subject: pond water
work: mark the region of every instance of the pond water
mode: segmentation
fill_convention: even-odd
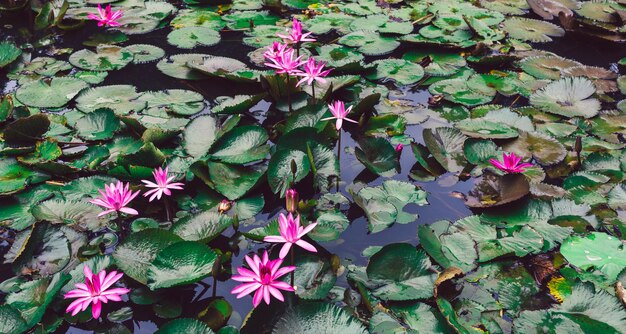
[[[582,35],[591,31],[621,38],[626,34],[624,4],[541,0],[549,9],[561,3],[582,26],[565,33],[557,20],[545,21],[522,1],[399,1],[367,1],[338,3],[241,1],[221,6],[123,0],[111,4],[124,12],[121,33],[88,20],[77,29],[62,30],[107,1],[70,2],[65,20],[42,22],[35,31],[26,10],[0,12],[0,38],[24,50],[0,68],[0,86],[13,103],[7,116],[0,112],[1,154],[0,220],[3,225],[1,287],[4,308],[5,330],[68,333],[162,333],[191,332],[246,333],[357,333],[462,332],[522,333],[541,329],[591,333],[595,325],[616,333],[626,331],[623,288],[626,278],[621,245],[623,213],[626,203],[624,138],[626,103],[622,103],[626,87],[618,62],[626,57],[624,44]],[[285,212],[284,200],[272,184],[289,182],[290,174],[270,167],[282,151],[288,150],[300,169],[308,170],[294,184],[302,201],[328,199],[338,191],[348,201],[331,209],[301,202],[302,219],[308,222],[332,212],[312,240],[319,253],[313,257],[297,251],[298,293],[306,296],[253,309],[251,296],[237,299],[230,291],[240,284],[229,276],[246,263],[244,256],[270,248],[274,259],[281,247],[258,241],[267,233],[260,229]],[[330,77],[340,76],[327,101],[342,99],[355,107],[356,124],[343,122],[341,159],[336,163],[341,185],[335,189],[332,165],[337,153],[336,133],[319,118],[331,116],[324,104],[294,90],[294,111],[287,113],[287,97],[265,93],[278,77],[252,61],[249,53],[279,40],[270,27],[290,28],[292,14],[319,40],[303,47],[303,54],[320,54],[316,46],[329,45],[358,58],[349,70],[332,71]],[[99,209],[87,203],[107,181],[123,180],[137,190],[156,165],[167,165],[186,190],[174,192],[169,204],[177,211],[172,230],[189,243],[201,244],[226,255],[217,281],[196,262],[201,255],[172,254],[170,271],[154,257],[167,259],[165,237],[132,241],[133,235],[148,227],[170,230],[163,205],[140,196],[131,205],[140,215],[124,215],[124,232],[117,232],[115,214],[96,219]],[[91,311],[64,317],[66,282],[44,302],[42,292],[27,285],[33,280],[52,290],[54,280],[70,272],[74,284],[83,280],[81,261],[127,273],[120,283],[131,290],[130,298],[105,304],[100,320],[90,320]],[[130,63],[116,49],[106,58],[73,57],[79,49],[97,50],[82,43],[94,38],[123,47],[148,44],[161,48],[165,57],[188,52],[229,58],[205,66],[202,81],[181,77],[186,65],[163,71],[155,61]],[[132,87],[83,99],[89,87],[132,84],[139,93],[177,89],[201,93],[204,107],[187,114],[171,110],[181,95],[169,100],[147,95],[146,106],[122,110],[140,95],[124,96]],[[192,220],[206,212],[217,212],[217,204],[226,197],[234,201],[226,216],[252,214],[234,229],[232,221],[219,233],[217,214],[203,223]],[[34,83],[49,85],[58,77],[78,78],[81,68],[88,75],[107,73],[104,80],[78,84],[80,92],[58,86],[56,91],[33,89]],[[506,175],[492,166],[490,158],[502,159],[502,152],[514,152],[533,165],[521,174]],[[216,115],[223,97],[264,95],[258,102]],[[25,68],[43,56],[70,62],[66,67]],[[239,192],[253,167],[265,170],[261,180]],[[253,81],[231,69],[236,60],[255,70]],[[34,116],[41,112],[53,121],[41,132]],[[371,104],[358,106],[369,90],[383,94]],[[214,119],[213,126],[186,131],[199,119]],[[200,155],[189,154],[191,140],[206,146]],[[206,30],[220,31],[216,42],[202,42]],[[41,100],[46,96],[67,95],[57,106]],[[231,139],[202,144],[202,137],[215,137],[214,132]],[[167,129],[169,118],[195,120]],[[248,158],[262,145],[269,145],[265,156]],[[203,28],[174,38],[171,33],[195,27]],[[405,144],[398,156],[387,155],[399,142]],[[314,177],[313,166],[330,179],[322,182]],[[401,222],[397,204],[413,217]],[[327,28],[324,19],[354,20],[353,25],[333,21]],[[146,140],[147,128],[165,129]],[[62,155],[44,151],[44,143],[54,146]],[[306,7],[319,11],[313,16],[300,15]],[[407,59],[406,64],[385,64],[389,59]],[[263,139],[253,138],[251,127],[264,133]],[[609,18],[593,13],[598,10],[612,11]],[[56,16],[62,3],[50,2]],[[362,149],[370,164],[356,155]],[[219,156],[219,150],[239,153]],[[177,268],[188,277],[175,277]],[[360,36],[369,19],[372,26]],[[139,256],[153,256],[144,264]],[[72,165],[69,171],[54,164]],[[583,93],[588,82],[593,91]],[[16,124],[30,116],[28,124]]]

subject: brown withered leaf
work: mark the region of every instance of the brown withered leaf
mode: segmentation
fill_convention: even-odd
[[[437,278],[434,283],[434,297],[436,298],[438,295],[438,287],[442,284],[455,278],[461,277],[465,274],[464,273],[461,269],[457,267],[452,266],[447,268],[444,271],[440,272]]]

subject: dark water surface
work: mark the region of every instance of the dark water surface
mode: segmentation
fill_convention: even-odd
[[[382,246],[390,243],[401,242],[417,244],[417,225],[430,223],[440,220],[454,220],[473,214],[461,201],[450,194],[454,191],[466,193],[471,187],[471,182],[447,182],[455,185],[446,187],[446,175],[433,182],[413,182],[428,192],[429,205],[421,207],[408,205],[407,210],[420,216],[416,222],[404,225],[397,224],[379,233],[368,235],[367,222],[359,208],[353,204],[348,213],[351,225],[337,241],[321,244],[327,251],[339,255],[344,265],[351,263],[363,265],[368,259],[361,255],[362,250],[369,246]],[[190,89],[203,94],[210,107],[215,97],[254,93],[260,90],[260,85],[243,86],[224,80],[182,81],[162,74],[153,63],[137,65],[130,64],[121,71],[110,71],[105,84],[133,84],[141,91],[172,89]],[[562,38],[538,47],[557,53],[561,56],[577,60],[584,64],[609,68],[621,58],[626,56],[626,46],[578,39],[568,34]],[[230,57],[249,63],[247,53],[254,50],[241,44],[242,32],[222,32],[222,43],[212,47],[199,47],[189,51],[182,51],[166,43],[164,38],[171,29],[167,28],[143,35],[129,36],[130,40],[121,45],[129,45],[138,43],[155,45],[164,49],[168,55],[183,53],[202,53]],[[369,173],[353,154],[349,152],[341,154],[341,192],[349,197],[347,189],[356,180],[379,186],[383,180]],[[235,310],[228,323],[238,327],[252,306],[249,296],[238,300],[229,292],[238,282],[229,280],[225,282],[218,282],[217,295],[224,296]],[[133,307],[134,319],[123,324],[133,329],[135,333],[153,333],[164,320],[156,317],[149,308]],[[89,28],[67,33],[54,45],[58,48],[72,48],[76,51],[85,47],[80,44],[96,31],[92,24]],[[0,38],[21,41],[18,36],[18,29],[23,21],[19,17],[9,18],[0,16]],[[408,145],[401,154],[401,172],[392,179],[410,181],[408,174],[416,161]],[[197,300],[206,300],[212,296],[212,290],[197,283],[194,291],[177,288],[186,301]],[[255,227],[275,218],[283,202],[274,202],[266,197],[266,209],[258,215]],[[429,96],[427,91],[419,89],[412,93],[407,89],[398,97],[425,104]],[[245,254],[261,246],[257,244],[247,244],[233,261],[233,268],[241,265]],[[423,125],[407,126],[406,134],[421,143]],[[0,86],[4,91],[16,88],[13,83],[2,81],[7,73],[0,73]],[[348,133],[343,133],[343,147],[357,146]],[[62,327],[58,332],[77,333],[91,333],[82,329]],[[270,104],[264,101],[251,110],[267,110]],[[338,278],[337,285],[347,287],[345,275]],[[210,287],[213,283],[213,278],[203,281]],[[233,234],[232,229],[223,234],[228,237]],[[197,314],[187,313],[190,318]],[[66,59],[67,55],[56,58]]]

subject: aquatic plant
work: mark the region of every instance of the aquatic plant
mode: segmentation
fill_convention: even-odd
[[[281,277],[297,269],[293,266],[281,267],[284,259],[280,258],[274,260],[270,260],[267,251],[264,251],[261,259],[256,253],[251,257],[246,254],[245,259],[250,269],[242,267],[237,268],[239,275],[233,276],[232,279],[244,283],[235,287],[230,293],[237,294],[237,298],[241,298],[254,292],[253,301],[253,306],[257,307],[263,299],[268,306],[272,296],[282,302],[284,298],[280,290],[293,292],[294,288],[285,282],[278,280]]]
[[[98,21],[98,26],[103,26],[116,27],[122,25],[117,21],[124,16],[122,10],[118,10],[113,12],[109,3],[106,8],[102,10],[101,4],[98,4],[97,10],[97,14],[93,13],[89,13],[87,18]]]
[[[521,162],[522,158],[517,156],[513,153],[503,153],[502,157],[502,161],[495,159],[490,159],[489,161],[493,166],[502,171],[508,173],[523,173],[528,167],[532,167],[534,165],[530,163],[525,163]]]
[[[64,299],[76,299],[67,307],[66,312],[71,313],[73,317],[80,312],[86,310],[90,305],[92,308],[92,315],[94,319],[99,319],[102,311],[102,304],[111,301],[122,301],[121,296],[130,292],[128,288],[111,288],[114,284],[122,278],[123,274],[115,271],[108,273],[104,270],[94,275],[89,267],[86,264],[83,269],[85,279],[85,283],[78,283],[75,285],[76,289],[71,290],[64,295]]]

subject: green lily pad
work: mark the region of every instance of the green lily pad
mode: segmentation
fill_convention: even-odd
[[[116,131],[120,130],[120,122],[112,110],[103,108],[94,111],[77,120],[75,127],[78,131],[78,135],[85,140],[102,140],[111,139]]]
[[[400,44],[396,39],[382,36],[378,33],[371,31],[355,31],[340,38],[338,43],[355,48],[364,55],[371,56],[381,56],[390,53],[397,48]]]
[[[151,289],[168,288],[176,286],[191,284],[211,275],[214,264],[217,258],[217,254],[207,246],[193,241],[182,241],[171,245],[161,250],[156,256],[149,266],[147,274],[148,280],[148,285]]]
[[[553,82],[531,95],[530,100],[531,104],[547,112],[568,117],[579,117],[590,118],[597,115],[601,107],[600,103],[597,99],[590,97],[595,93],[595,88],[592,82],[588,79],[580,77],[564,78],[558,81]]]
[[[10,64],[18,58],[22,54],[22,50],[12,43],[13,42],[4,41],[0,43],[0,68],[4,67]]]
[[[116,265],[128,276],[143,284],[147,284],[149,275],[148,273],[152,262],[156,259],[158,254],[164,249],[171,245],[182,241],[182,239],[169,231],[157,229],[148,229],[130,234],[116,249],[113,255]]]
[[[210,241],[216,237],[233,224],[233,218],[226,215],[221,214],[216,211],[206,211],[199,214],[187,216],[177,221],[172,227],[171,231],[185,240],[190,241],[196,241],[206,243]]]
[[[97,51],[95,52],[85,49],[73,53],[69,58],[69,62],[74,66],[85,70],[100,71],[105,71],[118,70],[124,67],[133,61],[133,53],[132,53],[121,47],[108,45],[102,45],[97,47]]]
[[[517,17],[513,17],[505,20],[503,24],[503,29],[513,38],[525,41],[536,42],[543,42],[543,43],[552,41],[552,37],[562,37],[566,32],[560,27],[551,23],[543,21]]]
[[[593,267],[607,274],[611,280],[615,280],[623,269],[626,268],[626,261],[624,255],[626,251],[622,247],[622,242],[618,239],[605,233],[599,232],[594,232],[584,237],[578,236],[573,236],[565,240],[560,250],[563,255],[571,264],[584,270],[586,270]]]
[[[56,108],[63,107],[77,95],[82,90],[89,85],[82,80],[69,77],[59,77],[48,80],[40,80],[31,82],[24,85],[20,86],[16,92],[16,98],[22,103],[29,106],[43,108]]]
[[[112,85],[110,86],[101,86],[87,90],[80,94],[76,100],[78,110],[86,113],[90,113],[103,108],[107,108],[112,110],[117,114],[123,115],[143,110],[147,104],[144,100],[138,98],[142,95],[136,91],[136,87],[131,85]]]
[[[215,142],[212,146],[210,156],[214,158],[226,163],[239,164],[244,164],[265,158],[269,152],[269,146],[266,144],[269,137],[265,129],[260,127],[251,125],[252,126],[240,126],[227,133]]]
[[[168,43],[183,49],[191,49],[197,46],[212,46],[218,44],[220,41],[220,36],[218,32],[210,28],[198,26],[189,26],[176,29],[174,30],[167,35],[167,39]]]
[[[386,59],[373,62],[376,67],[376,72],[366,76],[368,79],[375,80],[383,79],[387,80],[389,79],[395,81],[397,85],[409,85],[418,82],[424,75],[424,69],[416,63],[401,59]]]

